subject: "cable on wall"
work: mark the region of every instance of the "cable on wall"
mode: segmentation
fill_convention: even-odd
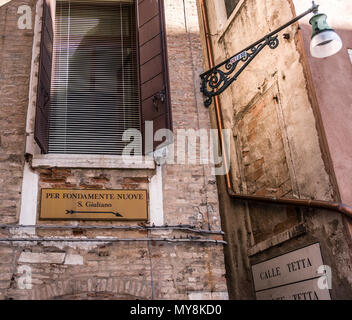
[[[224,232],[221,230],[208,230],[198,229],[193,226],[189,225],[175,225],[167,226],[169,225],[161,226],[96,226],[98,225],[85,226],[79,225],[81,226],[49,225],[15,225],[1,224],[0,229],[12,229],[29,228],[53,230],[53,229],[62,230],[70,230],[74,229],[75,230],[79,229],[86,230],[147,230],[175,230],[191,232],[201,234],[211,234],[224,235]]]
[[[157,242],[180,243],[187,243],[187,242],[219,244],[227,244],[227,242],[222,240],[204,239],[190,237],[186,238],[65,238],[61,237],[55,238],[56,237],[49,238],[29,237],[27,238],[0,238],[0,242],[4,243],[5,242],[56,242],[105,242],[103,243],[110,242],[153,242],[151,241]]]

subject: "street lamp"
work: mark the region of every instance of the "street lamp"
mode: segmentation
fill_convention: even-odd
[[[326,22],[327,15],[318,13],[318,5],[313,1],[311,8],[274,31],[268,34],[243,50],[202,74],[200,75],[201,79],[201,91],[206,97],[204,103],[206,107],[210,106],[214,97],[225,91],[229,85],[231,85],[248,65],[259,53],[266,46],[272,49],[277,48],[279,44],[278,33],[310,13],[314,12],[314,16],[310,20],[313,30],[310,49],[312,56],[318,58],[324,58],[336,54],[342,47],[342,42],[340,38],[330,26]],[[243,64],[237,71],[237,66],[241,60]]]
[[[342,43],[341,39],[330,26],[326,23],[327,16],[324,14],[319,14],[317,8],[314,12],[314,16],[310,19],[309,23],[312,25],[313,31],[310,47],[310,51],[312,56],[318,58],[323,58],[331,56],[335,54],[342,49]]]

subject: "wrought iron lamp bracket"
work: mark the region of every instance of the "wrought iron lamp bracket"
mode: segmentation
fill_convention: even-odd
[[[231,57],[204,73],[200,75],[201,79],[201,91],[206,98],[203,104],[208,108],[211,104],[214,96],[218,95],[225,91],[238,77],[255,57],[267,46],[271,49],[277,48],[279,44],[278,33],[282,30],[299,20],[311,12],[317,13],[319,6],[313,2],[312,7],[308,10],[259,40],[245,49]],[[237,68],[241,61],[243,63],[240,68]]]
[[[202,82],[201,91],[207,98],[204,103],[207,108],[211,105],[213,96],[219,95],[227,89],[237,78],[249,64],[259,53],[264,47],[268,45],[272,49],[277,48],[279,44],[278,35],[274,36],[268,37],[261,42],[237,54],[226,60],[216,67],[202,74],[201,77]],[[236,71],[237,67],[240,62],[245,63]]]

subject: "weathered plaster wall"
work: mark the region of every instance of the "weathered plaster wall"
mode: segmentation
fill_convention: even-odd
[[[279,35],[280,46],[274,51],[267,47],[256,57],[238,78],[220,97],[224,127],[232,129],[233,137],[231,144],[231,170],[232,180],[235,191],[241,193],[307,199],[334,200],[338,199],[338,192],[322,130],[313,101],[311,86],[300,35],[295,24],[282,31]],[[323,257],[333,268],[333,298],[352,298],[351,260],[349,242],[343,220],[339,214],[333,212],[316,210],[312,211],[258,203],[243,203],[229,199],[227,195],[223,194],[220,198],[223,226],[228,236],[229,245],[226,249],[226,261],[230,294],[232,298],[252,298],[250,263],[261,261],[318,240],[321,244]],[[212,45],[216,64],[237,53],[266,34],[284,24],[293,17],[292,5],[291,1],[257,0],[242,0],[229,18],[220,13],[216,1],[208,0],[207,4]],[[222,194],[226,191],[220,178],[217,185]],[[214,106],[210,106],[213,122],[216,128]],[[205,39],[203,34],[203,55],[206,60]]]
[[[302,19],[300,24],[304,41],[304,45],[308,60],[317,99],[322,120],[326,134],[333,165],[337,180],[341,201],[350,205],[352,204],[351,172],[352,168],[352,146],[348,142],[352,136],[352,130],[351,126],[352,116],[352,93],[351,89],[352,81],[352,64],[348,54],[348,49],[352,49],[352,3],[348,1],[337,1],[333,2],[323,0],[319,2],[320,8],[320,12],[327,14],[330,26],[335,29],[341,38],[343,43],[343,47],[340,52],[331,57],[320,59],[315,59],[311,57],[309,49],[311,36],[311,27],[309,23],[309,18]],[[306,5],[308,1],[300,1],[294,0],[295,10],[300,13]],[[352,233],[352,226],[350,223],[349,227]]]
[[[19,217],[25,146],[25,132],[27,105],[31,108],[35,105],[36,83],[29,89],[29,80],[31,72],[32,44],[34,47],[33,72],[37,66],[39,42],[33,44],[33,31],[18,31],[17,26],[17,7],[24,2],[14,0],[5,7],[0,7],[0,45],[2,58],[0,71],[1,177],[1,189],[0,220],[2,224],[13,224],[13,229],[0,228],[0,238],[32,236],[50,238],[56,237],[73,238],[80,242],[54,241],[0,242],[0,299],[153,299],[189,299],[194,298],[227,299],[227,292],[224,263],[223,245],[214,243],[185,242],[180,243],[147,241],[133,242],[87,242],[85,238],[121,238],[125,239],[156,238],[184,238],[194,237],[198,239],[223,240],[220,234],[205,234],[186,231],[162,230],[125,230],[79,229],[78,226],[138,226],[133,222],[114,223],[89,221],[81,222],[40,221],[36,218],[36,224],[67,226],[72,227],[68,229],[20,229],[16,228]],[[210,124],[208,112],[201,108],[198,73],[202,69],[201,48],[195,1],[171,0],[165,2],[165,6],[172,107],[174,123],[174,129],[209,128]],[[183,224],[214,231],[220,231],[220,222],[216,183],[210,165],[169,165],[162,166],[163,178],[163,208],[165,225]],[[123,189],[150,189],[151,180],[155,178],[157,169],[115,169],[110,164],[109,168],[63,168],[50,166],[47,159],[45,166],[30,167],[31,161],[25,165],[37,177],[38,191],[42,188]],[[32,277],[31,288],[21,289],[19,285],[26,275]],[[27,121],[29,135],[33,126],[33,113],[30,109]],[[36,153],[30,135],[27,141],[28,151]],[[38,210],[34,214],[39,215],[39,193],[34,192]],[[30,2],[34,16],[36,3]],[[33,92],[29,104],[28,91]],[[35,81],[35,70],[32,75]]]

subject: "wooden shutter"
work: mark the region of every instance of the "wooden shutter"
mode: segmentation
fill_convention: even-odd
[[[53,36],[53,22],[52,15],[55,11],[55,1],[49,0],[44,0],[43,5],[43,17],[41,41],[39,66],[38,81],[37,104],[35,122],[35,139],[42,151],[43,154],[48,152],[49,122],[50,104],[51,71],[52,67]]]
[[[145,137],[145,121],[153,121],[153,135],[160,129],[168,129],[172,130],[172,125],[170,107],[170,101],[167,59],[166,40],[164,18],[163,0],[137,0],[139,48],[140,72],[141,115],[143,136]],[[155,149],[165,141],[154,142],[153,151]],[[146,154],[152,151],[144,144]]]

